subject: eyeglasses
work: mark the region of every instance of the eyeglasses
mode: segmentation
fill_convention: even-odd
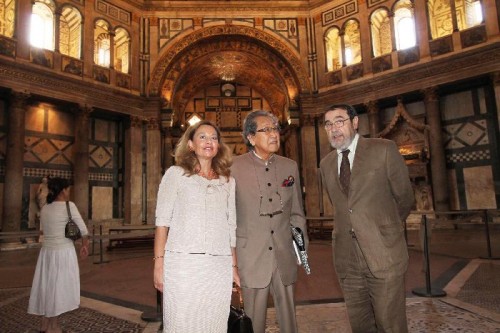
[[[281,129],[279,126],[275,126],[277,127],[266,127],[255,131],[258,132],[267,134],[271,134],[273,132],[279,133]]]
[[[351,120],[350,119],[349,117],[345,119],[340,119],[333,122],[327,121],[325,122],[324,126],[326,130],[330,130],[335,126],[336,128],[340,128],[344,126],[345,121]]]
[[[265,200],[260,195],[259,215],[262,216],[271,216],[269,217],[283,213],[283,204],[280,193],[278,192],[274,192],[276,193],[272,193],[270,198]],[[276,205],[273,205],[272,202],[276,202],[279,201],[280,205],[280,207],[276,207]],[[264,201],[264,206],[268,206],[267,207],[263,207],[263,199]]]

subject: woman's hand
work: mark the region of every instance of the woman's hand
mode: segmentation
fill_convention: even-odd
[[[240,283],[240,279],[239,275],[238,268],[237,266],[233,266],[233,282],[239,287],[241,287]]]
[[[83,237],[82,240],[82,245],[80,249],[80,259],[83,260],[87,258],[89,254],[89,241],[88,237]]]
[[[163,258],[160,258],[155,260],[154,267],[154,286],[158,291],[163,292]]]
[[[80,259],[83,260],[87,258],[89,254],[89,252],[88,245],[82,245],[80,249]]]

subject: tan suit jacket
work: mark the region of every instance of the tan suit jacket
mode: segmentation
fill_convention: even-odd
[[[292,243],[290,224],[301,228],[307,238],[306,222],[303,211],[300,180],[296,162],[282,156],[274,155],[267,166],[251,152],[234,158],[230,174],[236,179],[236,205],[237,217],[236,244],[239,272],[242,286],[249,288],[263,288],[269,285],[273,271],[275,259],[283,283],[285,286],[295,283],[297,276],[297,262]],[[283,207],[283,213],[271,216],[260,216],[259,212],[268,213],[281,208],[280,197]],[[282,186],[291,175],[294,180],[293,186]],[[279,197],[272,194],[279,191]],[[262,194],[262,204],[260,198]]]
[[[360,247],[370,270],[375,277],[380,278],[389,277],[403,274],[407,270],[408,258],[407,247],[404,236],[403,222],[407,217],[414,203],[414,196],[407,167],[394,142],[389,140],[379,139],[368,139],[359,137],[352,167],[349,191],[347,196],[342,192],[339,180],[337,163],[338,155],[336,149],[329,154],[320,162],[320,168],[323,184],[334,207],[334,219],[333,246],[334,264],[339,278],[345,277],[348,255],[352,245],[352,238],[349,231],[354,230]]]

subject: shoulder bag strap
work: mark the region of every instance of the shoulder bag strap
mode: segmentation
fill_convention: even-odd
[[[66,201],[66,206],[69,219],[72,219],[72,215],[71,214],[69,205],[69,201]]]

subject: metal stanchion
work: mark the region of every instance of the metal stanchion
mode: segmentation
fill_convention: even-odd
[[[428,241],[427,216],[423,213],[422,218],[424,229],[424,258],[426,266],[426,287],[424,288],[421,287],[412,289],[412,292],[416,295],[424,297],[441,297],[446,296],[446,292],[440,289],[433,288],[431,287],[430,266],[429,250]]]
[[[487,210],[485,210],[484,213],[485,229],[487,245],[487,250],[488,256],[486,257],[479,257],[482,259],[495,260],[499,260],[500,258],[498,257],[492,257],[491,240],[489,225],[489,215]]]
[[[99,228],[99,245],[100,257],[100,261],[98,262],[94,262],[94,264],[99,264],[106,263],[110,262],[108,260],[104,261],[103,258],[103,240],[102,225],[100,225]]]
[[[161,327],[161,329],[163,325],[162,304],[162,294],[160,291],[156,290],[157,301],[157,305],[156,312],[143,312],[141,316],[141,319],[147,322],[162,322]]]

